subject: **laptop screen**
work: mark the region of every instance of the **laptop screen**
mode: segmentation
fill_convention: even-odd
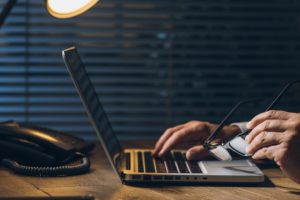
[[[117,154],[122,152],[122,149],[116,136],[113,130],[109,120],[102,106],[95,89],[87,73],[84,65],[75,47],[72,47],[63,51],[63,58],[66,65],[68,69],[74,84],[78,92],[82,102],[96,132],[98,137],[100,140],[104,149],[110,158],[114,165],[116,164],[113,160]]]

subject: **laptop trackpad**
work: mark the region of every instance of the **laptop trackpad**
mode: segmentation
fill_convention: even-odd
[[[206,171],[208,175],[221,175],[230,176],[239,175],[237,176],[246,175],[261,175],[262,173],[256,165],[254,165],[251,161],[247,160],[235,160],[231,161],[201,161],[202,167],[205,168],[204,172]]]

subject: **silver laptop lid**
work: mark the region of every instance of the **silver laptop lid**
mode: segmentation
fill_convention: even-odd
[[[71,47],[62,51],[62,56],[65,64],[68,70],[72,80],[75,86],[90,120],[94,128],[104,150],[114,170],[120,177],[121,175],[118,169],[116,159],[120,157],[122,150],[121,146],[113,130],[110,122],[102,106],[95,89],[88,75],[84,65],[75,47]]]

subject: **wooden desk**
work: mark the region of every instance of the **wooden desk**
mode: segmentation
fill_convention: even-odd
[[[95,152],[91,157],[92,165],[91,173],[79,176],[48,178],[18,176],[3,168],[0,168],[0,197],[27,196],[25,197],[40,196],[53,196],[72,195],[93,194],[98,199],[108,200],[111,199],[140,199],[144,200],[151,199],[167,200],[178,199],[194,199],[201,200],[220,199],[224,200],[241,199],[245,200],[249,199],[296,200],[300,200],[300,185],[293,182],[284,176],[279,169],[275,168],[262,170],[270,180],[261,186],[210,186],[156,186],[141,187],[122,185],[112,170],[101,148],[98,146]],[[141,146],[141,142],[126,143],[125,146],[136,147]]]

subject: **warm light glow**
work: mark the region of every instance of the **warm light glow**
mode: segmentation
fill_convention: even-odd
[[[47,9],[50,14],[55,17],[60,18],[70,18],[79,15],[94,6],[98,1],[99,0],[47,0]]]

